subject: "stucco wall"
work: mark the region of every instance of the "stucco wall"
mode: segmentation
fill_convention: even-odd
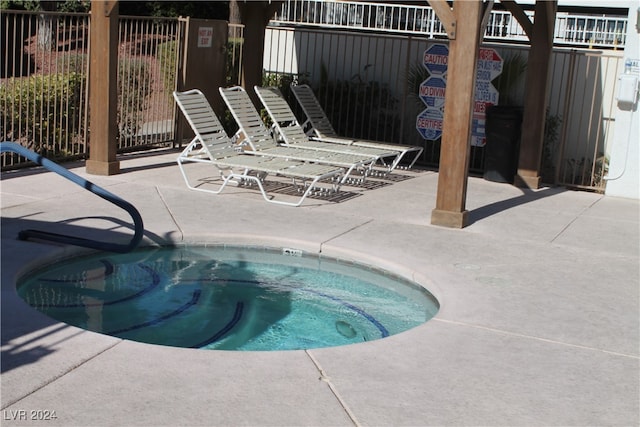
[[[616,107],[615,124],[614,130],[615,134],[614,146],[612,147],[605,194],[613,196],[640,199],[640,115],[638,111],[638,100],[633,104],[618,102]],[[637,27],[638,11],[640,7],[640,2],[632,0],[629,4],[629,11],[627,35],[624,58],[627,65],[631,61],[634,65],[640,63],[640,35]],[[640,67],[626,67],[625,73],[634,75],[640,80]]]

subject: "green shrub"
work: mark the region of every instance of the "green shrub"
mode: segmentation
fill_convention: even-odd
[[[172,104],[173,102],[172,92],[175,90],[176,74],[177,46],[177,41],[168,41],[170,42],[163,43],[158,46],[156,55],[159,60],[164,89],[168,96],[168,102]]]
[[[228,39],[227,46],[226,82],[228,86],[240,84],[240,76],[241,68],[240,70],[244,39],[242,38],[238,38],[232,37]]]
[[[19,142],[38,153],[50,157],[59,157],[63,155],[69,144],[77,141],[77,137],[82,134],[83,130],[81,103],[83,94],[82,90],[85,86],[84,75],[74,72],[63,74],[53,74],[45,76],[37,75],[24,78],[11,78],[0,86],[1,121],[0,126],[3,140],[9,140]]]
[[[118,116],[117,121],[119,125],[119,142],[122,147],[124,140],[135,137],[138,133],[143,123],[143,118],[141,113],[148,108],[149,100],[149,96],[151,92],[151,75],[148,64],[142,60],[133,60],[125,62],[120,62],[118,68],[118,91],[120,98],[118,101]]]
[[[56,60],[56,70],[57,70],[63,73],[73,72],[83,74],[87,71],[89,58],[87,54],[79,53],[69,53],[71,54],[60,55]]]
[[[295,74],[287,73],[283,73],[263,72],[262,81],[262,87],[275,87],[279,89],[285,99],[291,107],[294,113],[298,119],[304,118],[304,114],[299,107],[290,87],[291,84],[308,84],[308,74],[306,73]],[[260,113],[261,117],[266,126],[271,126],[272,122],[265,108],[261,108]]]
[[[397,125],[400,121],[397,107],[398,101],[393,95],[387,85],[376,81],[366,81],[359,73],[350,80],[328,80],[324,66],[321,71],[320,84],[314,91],[336,131],[341,135],[357,138],[372,139],[388,141],[395,141],[399,139],[399,129]],[[293,74],[287,73],[274,73],[268,72],[263,74],[262,86],[269,87],[278,87],[298,118],[305,116],[297,107],[297,102],[290,89],[290,84],[309,84],[310,79],[308,73]],[[266,124],[270,125],[270,120],[266,112],[262,109],[261,116]]]
[[[281,73],[263,72],[262,83],[263,87],[278,87],[287,100],[292,97],[290,86],[292,84],[308,84],[308,74],[306,73],[295,74],[287,73]]]
[[[395,141],[399,139],[397,124],[400,122],[397,105],[398,101],[392,94],[388,86],[375,81],[365,82],[355,79],[349,81],[339,80],[328,81],[315,91],[320,102],[333,126],[339,134],[350,137],[388,141]]]
[[[561,129],[562,119],[560,116],[551,114],[547,107],[544,132],[543,149],[541,164],[541,177],[543,182],[549,184],[555,184],[555,176],[558,153],[558,147],[559,133]]]

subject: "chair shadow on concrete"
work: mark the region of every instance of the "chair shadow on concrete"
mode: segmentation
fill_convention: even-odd
[[[35,342],[49,335],[55,334],[71,327],[65,324],[61,324],[53,319],[44,318],[44,315],[39,315],[37,322],[30,318],[29,325],[29,330],[20,331],[15,328],[2,326],[2,343],[0,373],[4,373],[21,366],[36,363],[42,358],[47,356],[55,352],[53,347],[83,332],[78,331],[70,336],[61,339],[53,343],[49,341],[47,346],[39,344],[34,345]],[[2,301],[2,321],[3,325],[11,325],[12,322],[9,316],[10,310],[9,304]],[[13,342],[18,338],[28,334],[33,336],[24,342]]]

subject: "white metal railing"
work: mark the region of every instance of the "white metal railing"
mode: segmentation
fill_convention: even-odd
[[[554,42],[576,45],[600,47],[624,47],[626,39],[627,27],[627,18],[616,17],[558,14],[556,19],[555,34]]]
[[[445,38],[446,33],[432,8],[428,6],[374,3],[353,1],[317,0],[286,0],[270,24],[316,26],[326,28],[354,29],[369,31],[381,31],[395,33],[418,34],[431,38]],[[557,13],[553,44],[583,47],[592,47],[623,48],[625,43],[627,23],[626,17],[599,16]],[[484,38],[493,41],[504,41],[527,42],[528,38],[522,28],[509,12],[493,10],[490,16]],[[533,18],[533,12],[526,11],[527,16]]]

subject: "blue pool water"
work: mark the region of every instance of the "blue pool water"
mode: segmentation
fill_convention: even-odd
[[[31,306],[57,320],[92,331],[141,342],[182,347],[229,350],[290,350],[337,346],[379,339],[408,330],[425,322],[437,314],[438,304],[434,297],[423,287],[381,270],[318,255],[308,255],[296,250],[219,246],[185,246],[143,249],[127,254],[99,254],[55,263],[23,278],[18,285],[18,293]]]

